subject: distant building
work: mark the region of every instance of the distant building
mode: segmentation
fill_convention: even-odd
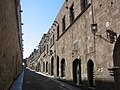
[[[9,89],[11,86],[13,82],[17,77],[20,74],[22,65],[22,55],[23,57],[22,52],[23,50],[22,45],[22,38],[21,21],[21,17],[20,12],[21,12],[20,8],[21,8],[20,4],[20,0],[0,0],[0,90],[9,90]]]
[[[26,59],[27,62],[27,66],[34,70],[36,70],[37,66],[37,61],[40,55],[40,54],[37,49],[34,49],[34,50],[30,56]]]
[[[120,1],[118,0],[66,0],[65,1],[55,20],[52,25],[47,34],[44,34],[43,37],[40,42],[38,52],[39,50],[40,56],[40,57],[34,61],[38,71],[51,75],[58,79],[58,78],[67,82],[81,86],[84,90],[120,90],[120,36],[120,4],[119,6]]]

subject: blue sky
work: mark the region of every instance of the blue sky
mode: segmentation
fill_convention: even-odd
[[[22,26],[22,30],[24,34],[23,37],[24,42],[23,40],[24,47],[23,45],[24,50],[23,55],[24,58],[29,57],[29,56],[35,48],[37,48],[38,45],[41,39],[42,35],[48,31],[55,19],[60,9],[64,2],[64,0],[21,0],[21,7],[23,11],[22,16],[22,22],[25,24]]]

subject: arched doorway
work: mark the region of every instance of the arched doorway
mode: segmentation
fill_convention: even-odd
[[[54,75],[54,58],[52,56],[51,61],[51,75]]]
[[[57,76],[59,76],[59,56],[57,56]]]
[[[48,73],[48,62],[46,62],[46,73]]]
[[[43,72],[45,72],[45,62],[43,62]]]
[[[40,62],[38,62],[37,67],[37,71],[40,71]]]
[[[61,77],[65,77],[65,59],[62,59],[61,62]]]
[[[89,87],[95,87],[94,72],[94,64],[92,60],[90,59],[87,64],[87,69],[88,81]]]
[[[73,62],[73,81],[76,85],[80,85],[81,83],[81,60],[77,59],[76,58]]]
[[[116,90],[120,90],[120,34],[115,44],[114,51],[113,50],[113,55],[114,69],[113,68],[114,71],[114,76],[115,84],[115,88]]]

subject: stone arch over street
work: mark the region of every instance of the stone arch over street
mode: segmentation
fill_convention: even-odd
[[[78,85],[82,84],[81,83],[81,60],[79,59],[75,59],[73,62],[73,82]]]
[[[87,63],[87,70],[88,82],[89,87],[94,87],[95,86],[94,77],[94,64],[92,60],[90,58]]]
[[[120,34],[119,37],[118,37],[116,42],[115,45],[113,53],[113,59],[114,65],[113,70],[114,74],[115,86],[116,90],[120,90]]]

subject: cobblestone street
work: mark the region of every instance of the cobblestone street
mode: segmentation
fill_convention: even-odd
[[[48,77],[35,73],[35,71],[32,71],[28,69],[25,69],[24,75],[23,86],[23,90],[80,90],[80,88],[72,86],[62,82],[49,77]]]

